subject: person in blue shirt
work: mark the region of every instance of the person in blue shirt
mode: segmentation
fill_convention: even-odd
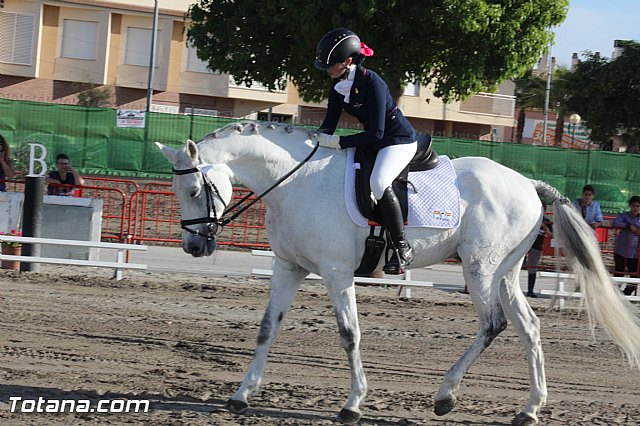
[[[366,144],[378,151],[370,180],[371,190],[382,211],[384,224],[387,228],[399,256],[401,269],[413,262],[413,256],[411,247],[405,238],[403,220],[400,205],[391,185],[393,181],[409,163],[415,155],[417,148],[417,132],[398,108],[390,93],[387,85],[377,73],[363,67],[362,62],[366,56],[371,56],[374,52],[363,43],[354,32],[344,28],[337,28],[325,34],[319,42],[316,50],[315,67],[320,70],[326,71],[333,80],[328,96],[327,112],[316,139],[321,146],[338,149],[344,149]],[[338,136],[334,135],[342,110],[358,119],[363,125],[365,131],[347,136]]]
[[[624,276],[624,272],[628,272],[634,274],[638,274],[638,245],[640,233],[640,196],[632,196],[629,200],[630,211],[619,214],[614,220],[612,226],[619,229],[615,239],[614,258],[615,269],[614,276],[619,277]],[[636,290],[636,284],[627,284],[623,292],[626,295],[630,295]]]
[[[573,205],[580,213],[585,220],[594,230],[602,225],[603,220],[601,208],[598,202],[594,201],[595,191],[592,185],[584,185],[582,193],[582,197],[574,201]]]
[[[546,203],[541,200],[543,219],[537,236],[532,246],[527,254],[528,286],[527,297],[535,298],[539,297],[534,293],[535,284],[543,249],[544,241],[544,237],[548,238],[552,237],[552,222],[544,215],[546,211],[547,207]]]

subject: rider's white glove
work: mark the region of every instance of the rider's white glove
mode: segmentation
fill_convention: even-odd
[[[320,146],[339,150],[341,149],[340,144],[340,137],[336,135],[332,135],[321,133],[319,133],[314,136]]]

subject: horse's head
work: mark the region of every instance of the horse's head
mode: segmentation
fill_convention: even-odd
[[[183,250],[195,257],[207,256],[212,254],[215,248],[215,242],[216,236],[221,227],[222,216],[232,195],[232,186],[230,177],[224,165],[208,164],[203,163],[200,157],[198,147],[193,141],[188,140],[183,150],[176,150],[156,142],[163,155],[173,164],[173,189],[181,207],[182,217],[181,224],[183,231],[182,236]]]

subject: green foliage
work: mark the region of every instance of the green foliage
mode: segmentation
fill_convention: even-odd
[[[20,173],[24,176],[28,175],[30,158],[30,144],[35,143],[41,143],[36,138],[30,137],[24,137],[17,140],[11,153],[13,160],[13,166],[15,171]],[[37,161],[35,164],[35,172],[37,173],[41,172],[41,165]]]
[[[110,103],[111,95],[112,95],[110,87],[106,86],[101,87],[92,82],[85,83],[75,82],[73,85],[78,92],[77,96],[78,100],[77,105],[88,107],[101,107],[106,106]]]
[[[393,96],[398,98],[406,82],[434,82],[435,95],[447,101],[464,98],[476,92],[490,90],[506,79],[517,77],[533,66],[553,36],[551,28],[566,19],[568,0],[432,0],[419,2],[404,0],[387,1],[369,0],[350,2],[327,0],[308,2],[285,0],[277,2],[257,2],[250,0],[200,0],[193,4],[186,15],[193,21],[187,32],[188,42],[195,46],[201,59],[207,61],[210,68],[231,74],[235,80],[249,85],[255,80],[270,89],[284,88],[287,78],[291,78],[305,101],[320,101],[326,96],[328,76],[313,67],[315,48],[322,35],[334,27],[352,28],[376,53],[367,60],[367,65],[381,74],[389,84]]]
[[[595,54],[587,53],[585,60],[579,62],[574,73],[570,77],[567,82],[568,97],[567,102],[570,109],[580,114],[585,123],[586,127],[590,129],[592,141],[601,144],[606,144],[613,136],[621,134],[623,141],[628,147],[629,152],[640,152],[640,42],[627,42],[623,52],[617,59],[613,60],[602,58]]]

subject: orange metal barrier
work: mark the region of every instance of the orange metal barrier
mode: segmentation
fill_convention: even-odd
[[[123,179],[117,178],[109,178],[93,176],[83,176],[84,181],[86,186],[87,185],[102,187],[107,187],[116,188],[120,189],[124,193],[129,195],[140,189],[138,183],[132,180]]]
[[[146,189],[156,186],[162,188],[167,188],[170,184],[159,182],[145,185],[143,190],[137,191],[131,196],[129,206],[129,223],[127,233],[132,241],[139,241],[173,243],[182,243],[182,230],[180,226],[180,213],[179,206],[172,191]],[[226,226],[217,239],[218,244],[223,245],[250,248],[270,248],[266,236],[266,227],[265,222],[266,206],[260,201],[246,211],[234,221]],[[251,191],[243,188],[234,188],[232,203],[242,198]],[[255,198],[251,197],[249,201]]]

